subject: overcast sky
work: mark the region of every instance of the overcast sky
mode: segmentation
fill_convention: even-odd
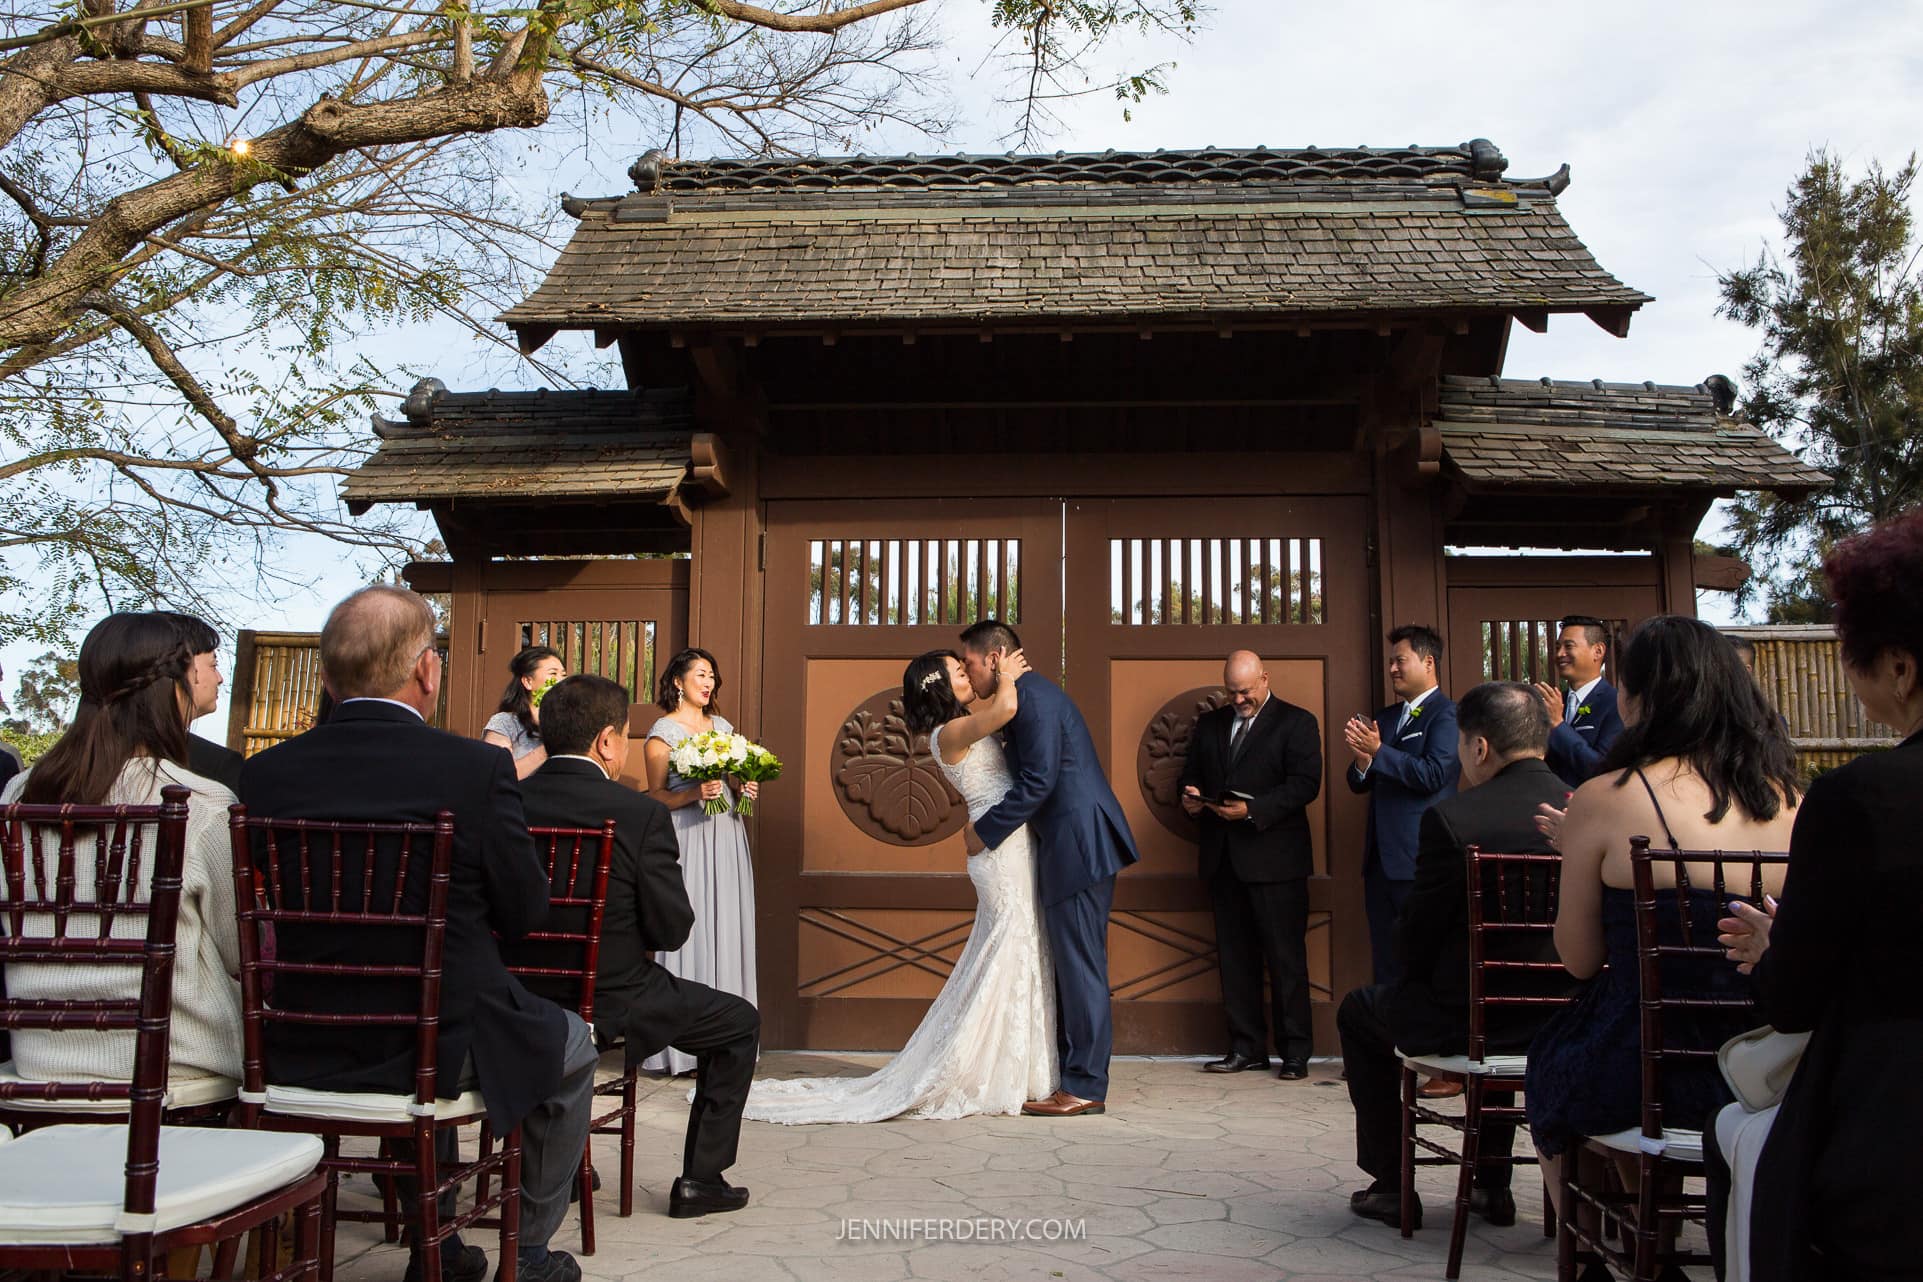
[[[1569,162],[1574,180],[1558,204],[1606,269],[1657,299],[1636,316],[1627,339],[1615,339],[1582,317],[1556,317],[1542,336],[1516,328],[1505,374],[1694,384],[1713,372],[1736,376],[1757,345],[1751,332],[1714,317],[1716,271],[1748,263],[1773,236],[1784,192],[1812,148],[1824,146],[1854,165],[1875,157],[1893,168],[1918,147],[1923,119],[1923,0],[1868,0],[1820,5],[1769,0],[1674,0],[1593,5],[1382,0],[1361,7],[1268,0],[1221,0],[1192,44],[1129,42],[1104,57],[1101,71],[1173,60],[1168,94],[1133,107],[1131,121],[1109,95],[1062,103],[1048,151],[1253,146],[1448,145],[1487,136],[1510,158],[1509,177],[1542,176]],[[1009,113],[995,101],[1002,79],[983,71],[988,0],[938,0],[949,41],[941,56],[960,126],[943,142],[881,134],[866,151],[1006,151]],[[397,341],[452,387],[535,385],[454,332],[376,336],[369,345],[392,351]],[[254,626],[317,630],[329,602],[366,576],[325,547],[311,556],[315,586],[264,610],[246,607]],[[626,190],[625,159],[596,175],[557,165],[554,189],[596,194]],[[605,157],[634,155],[659,139],[609,137],[593,150]],[[36,647],[10,647],[0,655],[10,676]]]

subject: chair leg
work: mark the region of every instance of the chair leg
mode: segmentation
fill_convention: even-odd
[[[1578,1216],[1578,1206],[1573,1173],[1577,1165],[1577,1152],[1572,1149],[1564,1154],[1560,1167],[1563,1212],[1556,1226],[1557,1256],[1556,1282],[1576,1282],[1577,1242],[1574,1226]],[[1544,1201],[1548,1204],[1546,1185]],[[1555,1215],[1552,1206],[1549,1214]]]
[[[1480,1131],[1482,1119],[1483,1085],[1480,1076],[1471,1075],[1467,1081],[1464,1094],[1465,1114],[1460,1164],[1445,1277],[1452,1280],[1460,1276],[1471,1194],[1480,1156]]]
[[[389,1243],[399,1242],[401,1234],[401,1219],[397,1186],[392,1173],[381,1173],[374,1176],[382,1195],[384,1240]],[[394,1147],[388,1139],[382,1138],[378,1144],[378,1157],[382,1159],[393,1159]]]
[[[314,1201],[297,1208],[295,1214],[295,1268],[301,1268],[310,1260],[317,1260],[320,1255],[325,1217],[321,1201]]]
[[[579,1189],[579,1201],[582,1235],[582,1251],[584,1255],[593,1255],[596,1249],[594,1219],[592,1145],[591,1135],[588,1147],[584,1151],[577,1178]]]
[[[323,1161],[326,1165],[327,1175],[322,1209],[319,1266],[319,1282],[332,1282],[334,1273],[338,1195],[338,1169],[334,1164],[339,1158],[339,1137],[331,1135],[323,1136],[324,1148]]]
[[[1399,1227],[1402,1238],[1411,1238],[1413,1230],[1415,1192],[1414,1185],[1416,1078],[1414,1071],[1405,1064],[1401,1069],[1401,1147],[1399,1163]]]
[[[1655,1160],[1651,1154],[1641,1154],[1638,1165],[1639,1187],[1636,1193],[1636,1222],[1634,1226],[1634,1265],[1632,1275],[1633,1282],[1656,1282],[1660,1239],[1657,1205],[1660,1199],[1660,1189]]]
[[[500,1257],[495,1282],[517,1282],[520,1238],[522,1159],[521,1130],[517,1126],[503,1137],[503,1154],[502,1197],[500,1211]]]
[[[438,1168],[434,1129],[431,1120],[423,1119],[416,1128],[416,1237],[421,1259],[420,1276],[424,1279],[439,1279],[441,1275],[441,1229],[439,1217]]]
[[[1557,1215],[1554,1202],[1551,1197],[1547,1182],[1545,1179],[1542,1183],[1543,1193],[1543,1234],[1545,1238],[1556,1238],[1558,1231]]]
[[[244,1235],[237,1235],[215,1243],[211,1276],[215,1279],[231,1279],[240,1257],[240,1248]]]
[[[632,1216],[635,1180],[636,1128],[638,1070],[626,1069],[622,1092],[623,1108],[621,1119],[621,1189],[619,1203],[619,1216],[626,1217]]]
[[[480,1127],[479,1150],[478,1161],[484,1164],[492,1153],[493,1140],[491,1122],[483,1119]],[[488,1200],[490,1181],[489,1170],[483,1165],[476,1177],[475,1190],[475,1205],[480,1206]]]

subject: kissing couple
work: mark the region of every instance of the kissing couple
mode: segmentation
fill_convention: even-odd
[[[744,1116],[781,1123],[870,1122],[899,1117],[949,1119],[980,1113],[1063,1117],[1104,1112],[1113,1039],[1105,939],[1116,874],[1139,855],[1081,714],[1060,687],[1030,669],[1014,631],[990,618],[962,632],[959,651],[934,651],[910,661],[903,678],[903,710],[911,731],[928,734],[930,752],[964,799],[980,846],[966,862],[979,901],[971,934],[947,981],[904,1048],[878,1071],[861,1078],[762,1079],[753,1084]]]

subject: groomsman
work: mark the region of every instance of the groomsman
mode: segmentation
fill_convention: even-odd
[[[1306,809],[1319,793],[1322,774],[1321,735],[1315,715],[1272,695],[1268,676],[1258,655],[1242,649],[1228,656],[1223,680],[1232,702],[1196,719],[1182,777],[1184,811],[1199,821],[1200,873],[1211,897],[1228,1035],[1228,1054],[1205,1065],[1207,1071],[1225,1073],[1268,1068],[1262,992],[1265,965],[1273,1008],[1273,1035],[1283,1080],[1304,1079],[1313,1049],[1306,941],[1312,844]]]
[[[1566,693],[1550,682],[1535,683],[1552,720],[1547,760],[1551,768],[1572,790],[1597,773],[1623,728],[1615,688],[1602,677],[1609,633],[1600,619],[1573,614],[1561,620],[1555,660],[1560,679],[1568,685]]]
[[[1393,947],[1396,919],[1414,884],[1421,816],[1434,801],[1455,794],[1458,776],[1458,736],[1454,703],[1438,689],[1437,672],[1444,645],[1435,629],[1408,624],[1389,633],[1388,674],[1392,691],[1400,700],[1378,711],[1372,719],[1354,716],[1345,724],[1344,738],[1355,758],[1346,775],[1351,791],[1370,794],[1363,875],[1375,984],[1391,984],[1401,979]]]

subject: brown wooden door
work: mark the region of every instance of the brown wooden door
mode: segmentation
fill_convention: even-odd
[[[1615,647],[1637,623],[1663,610],[1658,565],[1653,557],[1520,557],[1512,558],[1451,558],[1445,563],[1448,579],[1448,629],[1445,638],[1446,689],[1456,697],[1484,680],[1556,681],[1553,654],[1559,634],[1558,620],[1572,614],[1586,614],[1604,620],[1612,632],[1608,674],[1612,682]]]
[[[765,794],[755,837],[759,966],[764,1046],[895,1050],[912,1032],[961,951],[975,910],[960,831],[967,812],[899,720],[900,681],[906,662],[924,651],[956,647],[960,630],[983,615],[996,613],[1018,628],[1036,670],[1059,677],[1061,645],[1061,504],[1037,499],[771,501],[766,518],[762,737],[784,759],[784,777]]]
[[[1066,508],[1066,685],[1085,715],[1143,857],[1119,879],[1108,944],[1119,1053],[1219,1052],[1224,1044],[1211,914],[1197,870],[1193,828],[1180,812],[1176,786],[1189,728],[1199,709],[1219,699],[1223,659],[1244,647],[1263,655],[1275,694],[1314,713],[1323,730],[1326,783],[1311,813],[1317,872],[1311,883],[1310,961],[1319,1049],[1335,1047],[1332,998],[1366,971],[1366,928],[1361,918],[1359,866],[1365,812],[1340,781],[1340,721],[1372,705],[1364,503],[1347,498],[1213,498],[1205,500],[1071,499]]]

